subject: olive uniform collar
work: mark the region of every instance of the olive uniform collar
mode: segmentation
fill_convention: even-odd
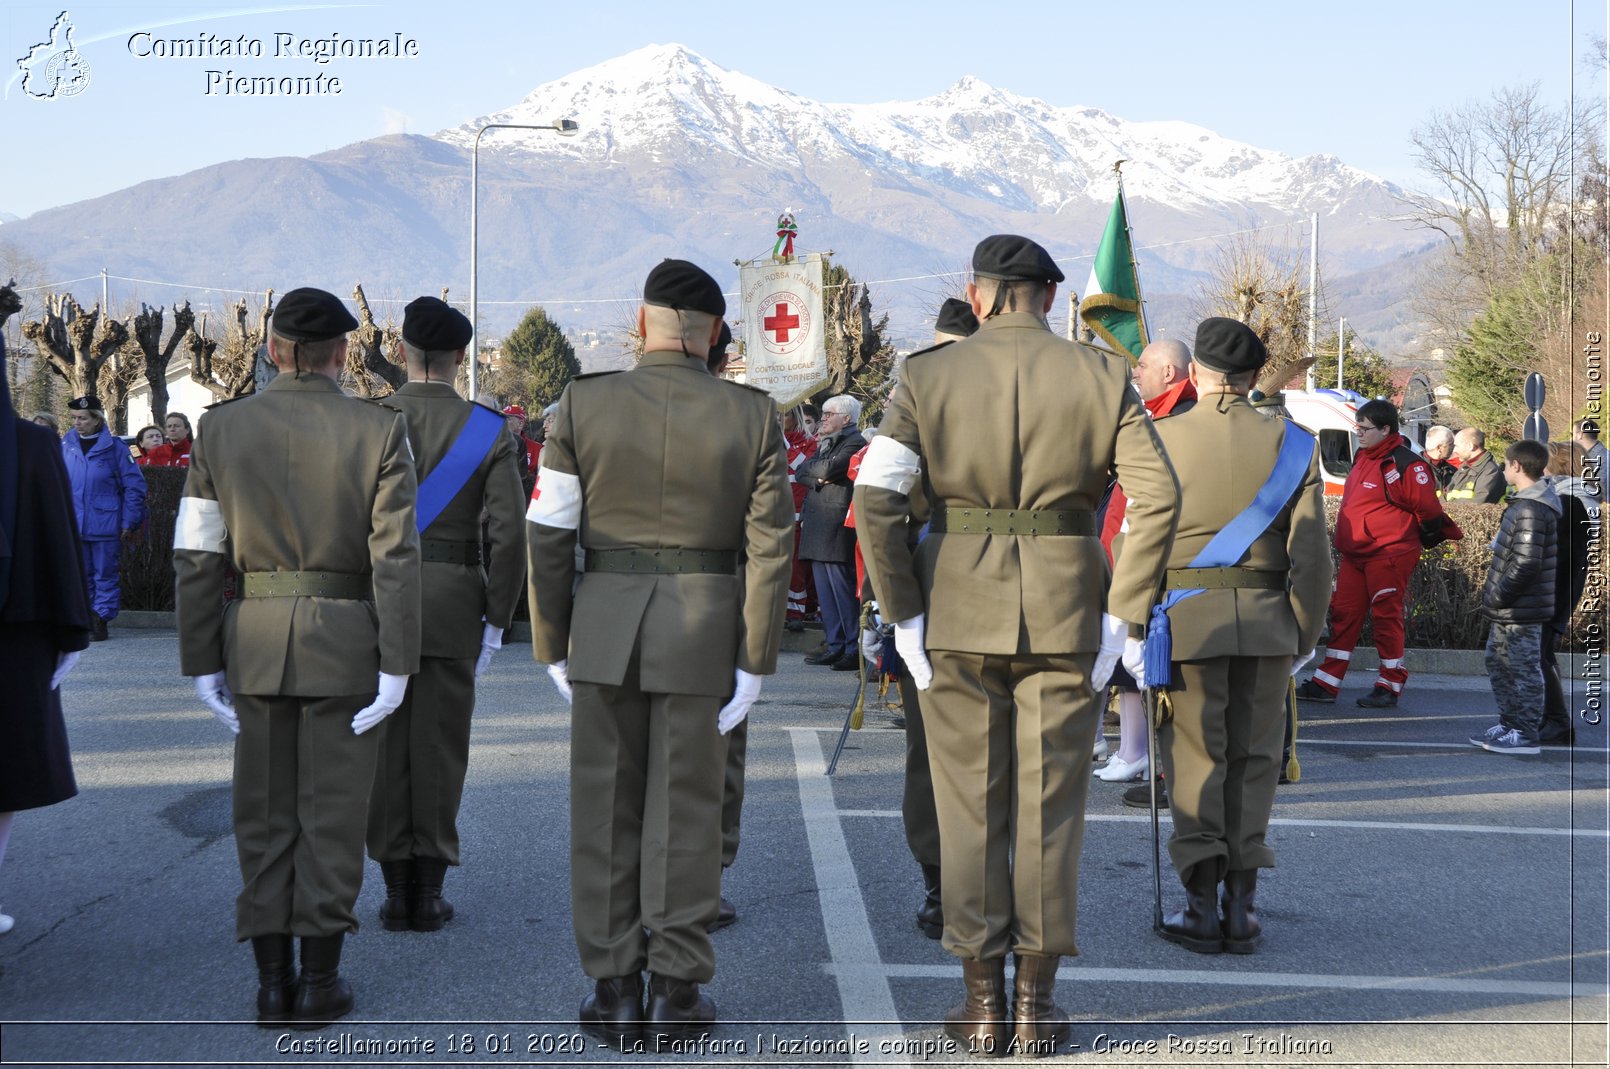
[[[434,397],[447,397],[460,398],[452,382],[438,380],[409,380],[397,389],[394,393]]]
[[[644,353],[637,363],[637,367],[652,367],[661,366],[680,367],[690,370],[698,370],[708,376],[709,372],[705,357],[688,355],[676,350],[657,350]]]
[[[301,373],[282,371],[263,388],[266,391],[279,391],[284,390],[335,393],[342,392],[336,381],[326,375],[305,371]]]

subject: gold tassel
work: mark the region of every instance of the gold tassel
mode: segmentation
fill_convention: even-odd
[[[1291,719],[1292,733],[1290,753],[1286,768],[1287,779],[1292,783],[1298,783],[1301,777],[1301,770],[1297,753],[1298,707],[1295,676],[1289,680],[1287,699],[1287,708]]]

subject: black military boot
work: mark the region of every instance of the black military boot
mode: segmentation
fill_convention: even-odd
[[[380,865],[388,896],[378,912],[383,928],[388,931],[407,931],[411,925],[413,886],[413,860],[382,861]]]
[[[1252,954],[1261,938],[1261,924],[1255,911],[1255,898],[1258,869],[1227,870],[1224,880],[1224,890],[1221,898],[1224,951],[1237,954]]]
[[[1215,899],[1218,885],[1217,862],[1204,862],[1193,866],[1182,878],[1187,900],[1185,909],[1166,916],[1159,932],[1160,937],[1198,953],[1209,954],[1221,953],[1224,949],[1223,933]]]
[[[963,959],[962,966],[966,994],[964,1000],[946,1012],[944,1033],[959,1044],[964,1052],[974,1056],[1001,1057],[1006,1055],[1011,1044],[1011,1031],[1008,1015],[1005,974],[1005,957],[981,961]]]
[[[1071,1030],[1068,1014],[1053,1002],[1053,992],[1059,957],[1015,954],[1014,998],[1012,1010],[1012,1053],[1024,1057],[1045,1057],[1058,1053],[1058,1047],[1066,1041]]]
[[[257,1023],[266,1028],[290,1020],[296,996],[293,938],[287,934],[252,937],[251,941],[259,978],[259,988],[257,996]]]
[[[106,641],[109,637],[107,621],[97,614],[92,614],[91,637],[92,641]]]
[[[928,938],[937,940],[943,936],[944,921],[941,894],[941,866],[923,864],[921,868],[925,892],[925,898],[916,915],[917,925]]]
[[[352,1011],[354,1003],[351,987],[339,974],[339,965],[344,938],[344,933],[330,936],[303,937],[301,941],[301,973],[293,1013],[294,1027],[305,1030],[320,1028]]]
[[[596,980],[594,993],[583,998],[580,1006],[579,1017],[583,1031],[623,1051],[640,1040],[644,1016],[643,1000],[644,986],[641,972],[626,976]]]
[[[657,1038],[696,1037],[712,1030],[715,1022],[716,1008],[709,996],[701,991],[697,982],[650,974],[649,995],[643,1030],[647,1035]]]
[[[427,932],[438,931],[455,916],[454,906],[442,897],[442,888],[448,863],[442,859],[416,856],[412,861],[414,881],[412,896],[411,927],[414,931]]]

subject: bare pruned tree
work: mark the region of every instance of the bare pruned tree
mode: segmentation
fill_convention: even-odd
[[[7,283],[0,287],[0,327],[4,326],[11,316],[21,311],[23,303],[17,291],[17,280],[13,277]]]
[[[162,424],[167,415],[168,393],[166,382],[167,370],[175,351],[183,339],[193,328],[195,316],[187,299],[182,306],[175,305],[173,328],[164,344],[162,337],[165,319],[165,307],[159,306],[154,308],[142,302],[139,313],[132,320],[132,337],[141,360],[127,359],[123,362],[131,368],[138,367],[150,389],[150,404],[153,423]]]
[[[253,392],[256,386],[255,371],[259,351],[265,343],[273,305],[273,290],[268,290],[257,316],[253,320],[244,297],[230,306],[234,321],[221,344],[205,337],[193,330],[186,334],[183,343],[191,354],[190,378],[211,392],[217,402],[243,396]]]
[[[23,333],[50,365],[69,385],[73,393],[80,396],[92,394],[99,383],[103,368],[129,341],[128,329],[123,324],[104,315],[98,304],[86,312],[69,294],[51,294],[47,299],[44,319],[24,322]]]
[[[1301,252],[1293,242],[1279,243],[1273,238],[1243,232],[1220,245],[1211,260],[1210,279],[1202,284],[1191,306],[1196,319],[1218,316],[1233,318],[1247,325],[1261,338],[1269,353],[1269,360],[1259,377],[1258,388],[1267,394],[1279,391],[1314,363],[1308,352],[1309,291],[1308,270]]]
[[[388,396],[406,381],[407,375],[400,349],[400,328],[388,321],[384,326],[377,324],[361,284],[356,284],[353,297],[359,308],[359,325],[351,338],[341,382],[360,397],[377,398]]]

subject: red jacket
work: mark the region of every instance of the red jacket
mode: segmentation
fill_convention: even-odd
[[[1437,484],[1429,465],[1418,457],[1404,467],[1387,463],[1395,450],[1408,445],[1402,435],[1394,434],[1357,454],[1345,483],[1336,527],[1335,542],[1339,554],[1363,557],[1421,551],[1418,528],[1423,522],[1440,518],[1444,510],[1436,495]]]
[[[795,474],[800,464],[814,456],[817,448],[817,439],[806,434],[802,431],[785,432],[787,444],[788,478],[794,504],[796,522],[809,489],[796,480]]]
[[[1143,402],[1153,420],[1164,418],[1174,413],[1177,408],[1181,412],[1187,411],[1197,400],[1196,390],[1187,378],[1158,396]],[[1100,538],[1110,564],[1114,563],[1112,546],[1117,536],[1123,529],[1128,500],[1120,486],[1114,484],[1102,518],[1102,528]]]

